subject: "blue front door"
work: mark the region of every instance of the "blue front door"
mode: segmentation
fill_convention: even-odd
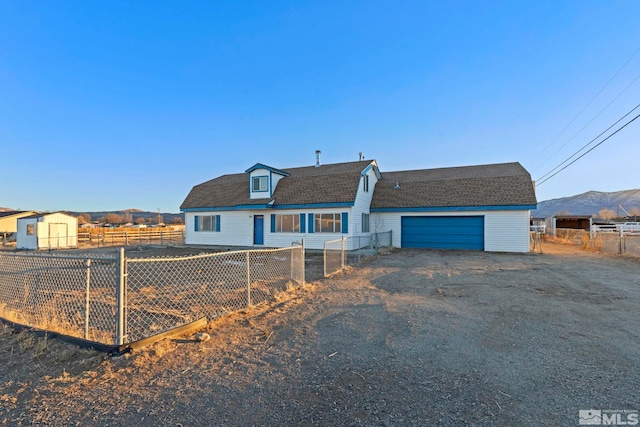
[[[264,215],[254,215],[254,245],[264,245]]]

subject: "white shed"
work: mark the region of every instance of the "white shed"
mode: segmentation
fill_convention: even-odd
[[[45,249],[73,248],[77,247],[77,235],[78,223],[77,218],[60,212],[50,213],[36,214],[18,219],[17,244],[17,249],[30,249],[32,250]]]

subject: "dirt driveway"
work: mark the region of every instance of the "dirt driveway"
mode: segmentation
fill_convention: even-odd
[[[13,425],[230,425],[420,425],[577,426],[579,409],[640,410],[640,260],[599,255],[556,244],[544,244],[545,254],[497,254],[470,252],[400,250],[350,269],[346,274],[312,283],[267,307],[263,306],[213,322],[207,331],[213,339],[199,343],[189,337],[161,342],[131,355],[110,359],[51,340],[45,341],[0,327],[0,424]]]

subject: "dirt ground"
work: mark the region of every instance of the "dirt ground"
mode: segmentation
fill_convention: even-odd
[[[401,250],[366,261],[338,276],[321,280],[317,256],[309,257],[308,284],[268,304],[211,322],[206,330],[212,339],[200,342],[191,336],[166,340],[125,356],[113,358],[52,340],[41,339],[0,326],[0,425],[155,425],[180,426],[356,425],[379,426],[432,425],[456,426],[465,425],[578,425],[579,409],[640,410],[640,260],[596,254],[573,247],[545,242],[542,254],[503,254],[474,252]]]

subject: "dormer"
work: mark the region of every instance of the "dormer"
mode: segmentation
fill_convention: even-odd
[[[249,174],[249,189],[250,199],[256,199],[271,198],[280,179],[289,176],[289,173],[258,163],[244,172]]]

